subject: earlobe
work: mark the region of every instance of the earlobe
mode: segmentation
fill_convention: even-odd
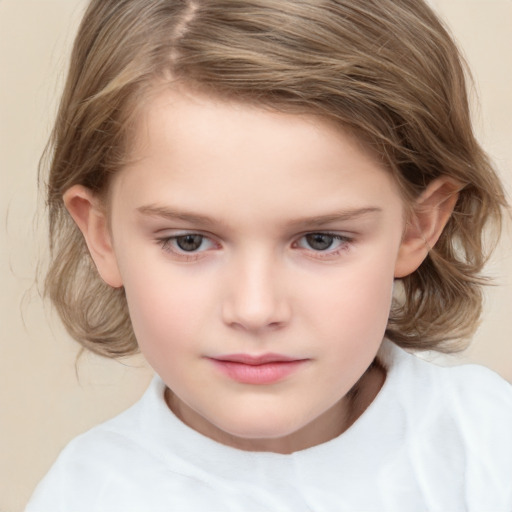
[[[413,272],[419,267],[439,238],[452,213],[458,198],[462,185],[454,180],[445,176],[441,176],[430,183],[414,204],[413,210],[407,223],[404,232],[395,267],[395,278],[405,277]]]
[[[123,285],[109,230],[107,217],[101,205],[99,198],[93,194],[91,190],[81,185],[76,185],[71,187],[64,193],[63,198],[66,208],[82,233],[95,264],[102,279],[110,286],[117,288]]]

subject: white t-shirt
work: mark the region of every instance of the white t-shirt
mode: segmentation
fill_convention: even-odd
[[[450,368],[441,368],[421,360],[386,342],[380,355],[387,370],[387,378],[379,394],[359,419],[344,433],[332,441],[288,455],[262,452],[248,452],[227,447],[201,435],[188,427],[172,414],[164,400],[165,384],[156,376],[143,398],[126,412],[78,437],[65,448],[53,467],[37,489],[25,512],[240,512],[371,511],[410,512],[433,511],[512,512],[512,387],[489,370],[473,365]]]

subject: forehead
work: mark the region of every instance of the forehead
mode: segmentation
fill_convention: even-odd
[[[369,159],[373,157],[377,164],[385,165],[375,151],[359,137],[333,117],[329,117],[312,107],[265,98],[258,102],[250,98],[236,99],[198,85],[190,85],[186,83],[161,81],[147,87],[143,95],[144,99],[137,111],[135,129],[131,132],[134,137],[131,148],[135,157],[143,157],[150,137],[154,148],[156,142],[155,131],[165,128],[160,134],[175,138],[197,134],[196,144],[200,143],[199,138],[202,134],[205,143],[215,135],[221,138],[232,128],[234,124],[244,128],[244,135],[251,137],[265,130],[270,135],[267,143],[273,138],[276,144],[282,143],[286,138],[298,140],[301,135],[309,137],[310,145],[322,139],[327,145],[330,141],[337,145],[340,138],[361,150]],[[213,126],[219,128],[214,132],[210,131]],[[280,131],[279,138],[272,137]]]
[[[225,100],[183,89],[168,89],[159,93],[148,102],[137,123],[133,146],[132,163],[119,173],[114,182],[115,187],[140,204],[167,204],[191,207],[200,210],[215,208],[227,214],[238,206],[240,211],[259,211],[264,215],[265,205],[281,206],[284,214],[296,215],[299,209],[328,209],[378,207],[385,197],[397,200],[397,188],[391,175],[357,139],[332,123],[312,115],[297,115],[273,111],[252,105]]]

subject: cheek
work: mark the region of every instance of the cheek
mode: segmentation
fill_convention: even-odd
[[[335,276],[329,284],[329,294],[333,303],[340,301],[347,310],[359,310],[361,305],[365,304],[386,309],[386,304],[392,289],[393,277],[392,267],[383,268],[382,271],[375,266],[371,267],[361,266],[361,268],[352,268],[345,273]]]
[[[388,271],[379,272],[378,268],[374,268],[359,279],[352,283],[351,300],[345,305],[348,317],[353,319],[354,328],[370,335],[375,335],[380,340],[387,325],[391,304],[393,288],[393,273]]]
[[[210,310],[209,305],[212,301],[208,300],[208,287],[194,285],[195,280],[182,273],[169,271],[169,265],[160,265],[153,265],[127,266],[124,273],[126,277],[124,281],[127,300],[133,327],[140,349],[150,361],[153,357],[167,355],[180,350],[180,346],[190,346],[192,340],[202,339],[200,332],[201,326],[205,324],[205,316]]]
[[[308,315],[307,311],[315,315],[315,323],[318,329],[324,331],[326,335],[332,338],[339,338],[343,342],[349,344],[353,342],[359,344],[365,340],[370,343],[380,343],[387,325],[392,298],[394,274],[393,258],[372,258],[363,259],[341,271],[333,272],[328,279],[323,279],[324,288],[309,286],[311,292],[307,295],[307,304],[303,304],[304,314]]]
[[[384,268],[375,266],[371,269],[366,267],[359,272],[353,270],[350,275],[334,283],[326,315],[326,308],[322,311],[320,303],[316,307],[318,334],[326,341],[325,348],[330,371],[326,371],[323,378],[328,386],[333,386],[345,392],[356,383],[374,359],[383,339],[388,321],[393,289],[393,276],[389,265]]]

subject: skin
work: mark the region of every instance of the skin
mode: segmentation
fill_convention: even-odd
[[[386,375],[379,367],[368,370],[381,344],[389,315],[394,279],[415,271],[437,239],[456,201],[455,184],[446,179],[435,180],[418,200],[416,216],[406,219],[404,204],[392,176],[353,137],[330,124],[312,117],[285,114],[220,100],[181,89],[163,91],[150,102],[137,127],[132,164],[118,173],[111,184],[108,209],[86,188],[75,185],[64,194],[65,204],[83,233],[102,278],[113,287],[124,286],[135,333],[143,354],[168,386],[167,402],[176,415],[192,428],[220,442],[240,449],[289,453],[325,442],[345,431],[377,396]],[[262,355],[270,352],[303,361],[288,377],[268,384],[239,383],[220,371],[212,359],[228,354]],[[311,246],[315,232],[328,247]],[[353,400],[347,395],[357,382],[359,391]]]

